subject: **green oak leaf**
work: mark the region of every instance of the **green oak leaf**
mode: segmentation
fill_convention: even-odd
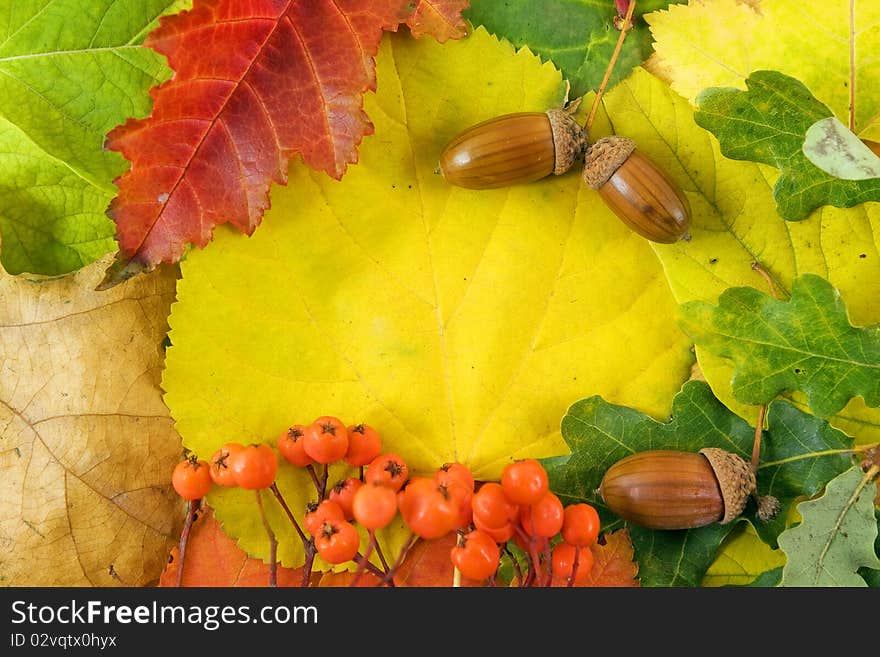
[[[605,472],[613,463],[634,452],[652,449],[673,449],[696,452],[702,447],[720,447],[749,459],[755,430],[720,403],[713,395],[707,384],[701,381],[688,381],[673,399],[671,420],[663,424],[633,408],[611,404],[596,396],[580,400],[571,405],[561,423],[561,433],[570,450],[570,455],[543,459],[552,489],[566,505],[583,501],[595,506],[600,516],[603,531],[612,531],[624,525],[607,507],[596,492]],[[725,525],[715,524],[696,529],[675,531],[653,531],[627,523],[639,569],[641,586],[698,586],[704,574],[713,561],[723,540],[735,527],[735,523]]]
[[[775,518],[767,522],[754,521],[754,525],[759,537],[772,548],[777,548],[779,534],[786,529],[786,517],[793,504],[802,499],[816,496],[828,482],[854,465],[853,438],[830,425],[826,420],[813,416],[784,400],[776,400],[767,407],[767,427],[762,436],[761,451],[757,475],[757,491],[759,495],[771,495],[779,500],[781,509]]]
[[[838,291],[822,277],[808,273],[795,278],[789,301],[778,300],[766,293],[750,287],[730,287],[719,296],[717,306],[697,300],[680,305],[680,326],[698,346],[716,355],[733,361],[735,369],[731,382],[733,395],[742,404],[764,404],[783,392],[803,391],[812,412],[822,417],[829,417],[843,409],[852,397],[861,396],[869,407],[880,406],[880,327],[855,327],[850,323],[844,302]]]
[[[0,211],[0,233],[2,240],[0,263],[10,274],[62,275],[76,270],[115,249],[115,226],[104,213],[116,190],[112,181],[129,166],[121,154],[103,149],[105,133],[128,118],[148,115],[151,105],[148,90],[171,75],[163,57],[140,45],[161,14],[178,11],[191,3],[178,0],[99,0],[85,3],[80,0],[0,0]]]
[[[610,0],[522,0],[514,3],[503,0],[472,0],[469,8],[462,14],[476,25],[482,25],[490,32],[511,42],[517,48],[525,46],[560,69],[571,85],[570,94],[576,98],[599,88],[619,36],[619,31],[614,27],[613,20],[617,13],[614,2]],[[653,39],[646,23],[641,20],[634,20],[634,27],[627,35],[608,84],[610,88],[645,61],[653,51]],[[634,13],[636,18],[685,0],[641,0],[636,6]]]
[[[748,90],[744,91],[735,88],[711,87],[701,91],[696,100],[698,108],[694,116],[696,123],[717,136],[722,154],[734,160],[748,160],[774,166],[781,172],[772,191],[780,217],[790,221],[802,221],[815,209],[824,205],[847,208],[869,201],[880,201],[880,179],[844,180],[827,173],[810,161],[802,149],[807,132],[815,122],[834,115],[828,107],[816,99],[805,85],[796,79],[776,71],[763,70],[754,72],[745,80]]]
[[[780,587],[809,587],[824,586],[847,587],[865,587],[868,583],[856,572],[861,568],[880,569],[880,562],[875,549],[878,528],[874,513],[872,480],[855,464],[849,469],[828,482],[825,492],[821,497],[802,502],[797,506],[803,521],[780,534],[778,542],[787,557],[783,570]]]
[[[570,450],[570,454],[541,460],[548,472],[551,488],[565,504],[585,502],[597,507],[604,531],[614,530],[625,524],[606,507],[597,491],[605,471],[614,463],[631,453],[653,449],[672,449],[695,452],[704,447],[720,447],[750,460],[755,431],[743,420],[724,406],[713,394],[705,381],[693,380],[684,384],[674,399],[670,421],[662,423],[630,407],[610,404],[597,395],[580,400],[571,405],[561,424],[562,435]],[[768,427],[762,439],[757,479],[758,495],[775,495],[782,507],[774,520],[766,523],[757,519],[755,501],[749,501],[741,518],[753,525],[762,541],[773,547],[794,501],[815,494],[829,480],[852,465],[852,439],[822,420],[803,412],[786,401],[776,399],[767,410]],[[714,524],[692,530],[656,531],[626,523],[632,540],[642,586],[699,586],[727,536],[735,529],[737,522],[726,525]]]

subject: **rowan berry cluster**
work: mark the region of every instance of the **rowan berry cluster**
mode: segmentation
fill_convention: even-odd
[[[417,539],[433,540],[456,532],[456,542],[449,557],[461,576],[493,584],[503,556],[509,556],[520,586],[569,586],[582,583],[594,565],[590,547],[598,540],[600,525],[595,508],[582,502],[565,507],[549,487],[547,472],[536,459],[517,460],[505,466],[500,481],[476,482],[470,468],[459,462],[445,463],[428,476],[411,474],[408,465],[399,454],[382,451],[382,440],[376,429],[366,423],[347,425],[335,416],[321,416],[309,424],[294,424],[277,436],[275,445],[226,442],[206,461],[190,456],[176,465],[171,479],[175,489],[185,500],[201,500],[215,485],[256,490],[262,514],[259,491],[271,488],[302,540],[306,551],[305,586],[315,553],[329,564],[357,563],[356,579],[368,570],[384,583],[392,583],[395,571]],[[288,464],[309,470],[318,495],[304,510],[301,523],[293,515],[274,482],[280,464],[275,450]],[[412,535],[393,564],[388,564],[376,538],[376,532],[388,526],[399,515]],[[329,466],[339,462],[358,470],[328,487]],[[359,526],[366,530],[370,538],[362,553]],[[385,569],[369,562],[376,551]],[[263,517],[272,544],[274,569],[274,534]],[[519,558],[509,544],[510,540],[522,551]]]

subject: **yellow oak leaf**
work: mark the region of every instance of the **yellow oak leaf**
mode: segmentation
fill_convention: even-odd
[[[744,80],[755,70],[775,70],[799,79],[846,124],[853,103],[854,132],[863,138],[876,140],[880,135],[880,88],[877,84],[877,60],[872,54],[880,51],[880,4],[873,0],[831,0],[820,2],[804,2],[800,0],[762,0],[757,7],[734,0],[692,0],[687,4],[675,4],[645,16],[655,40],[655,54],[649,67],[670,83],[673,89],[693,103],[700,92],[707,87],[733,87],[745,90]]]
[[[366,97],[366,110],[377,129],[363,141],[358,163],[339,182],[301,166],[292,166],[288,185],[272,189],[272,205],[259,232],[248,238],[221,227],[209,249],[193,251],[182,265],[182,277],[169,321],[171,332],[163,383],[165,398],[186,446],[205,457],[227,440],[271,442],[288,426],[328,414],[349,422],[368,422],[383,435],[383,449],[401,454],[416,474],[427,474],[449,460],[463,461],[479,480],[497,479],[511,459],[568,453],[559,428],[570,402],[594,393],[663,418],[693,361],[690,343],[675,321],[675,305],[658,261],[647,242],[625,227],[581,180],[577,170],[527,185],[482,191],[451,187],[435,171],[442,148],[460,131],[480,121],[507,112],[544,110],[561,105],[566,91],[560,72],[525,49],[518,51],[479,28],[463,39],[442,44],[387,34],[377,60],[377,93]],[[225,489],[208,496],[218,518],[247,552],[266,558],[269,546],[252,495]],[[296,516],[315,495],[309,476],[300,469],[282,463],[278,486]],[[278,554],[283,565],[296,567],[304,553],[278,505],[266,505],[269,519],[281,539]],[[385,537],[386,556],[393,560],[406,535]],[[345,473],[337,468],[330,473],[333,481]]]
[[[170,485],[171,470],[181,457],[181,442],[162,399],[159,383],[167,316],[173,296],[176,274],[160,271],[99,295],[94,290],[111,258],[106,258],[65,278],[44,281],[0,274],[0,586],[142,586],[158,580],[183,519],[183,506]]]
[[[785,553],[778,549],[772,549],[758,537],[752,525],[740,522],[739,530],[732,533],[724,543],[718,556],[705,573],[701,585],[706,587],[721,586],[741,586],[748,585],[764,572],[783,565],[786,561]]]

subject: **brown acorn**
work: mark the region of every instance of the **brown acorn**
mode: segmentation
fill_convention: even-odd
[[[703,448],[697,453],[673,450],[651,450],[635,453],[618,461],[606,471],[598,491],[603,501],[613,513],[633,524],[652,529],[668,530],[697,528],[716,522],[722,524],[731,522],[742,514],[749,497],[756,495],[756,481],[753,467],[738,455],[719,448]],[[779,506],[775,498],[767,496],[758,498],[758,515],[763,520],[771,519],[778,512]]]
[[[596,189],[608,207],[631,229],[650,241],[667,244],[690,239],[688,231],[691,222],[690,207],[686,197],[668,175],[648,157],[636,149],[635,143],[629,137],[611,136],[597,140],[587,151],[584,157],[583,179],[591,188]]]
[[[471,189],[489,189],[532,182],[553,174],[557,176],[568,171],[583,154],[586,147],[586,137],[581,126],[572,116],[572,108],[549,110],[545,112],[522,112],[503,115],[486,120],[465,130],[450,141],[441,153],[438,170],[449,184]]]

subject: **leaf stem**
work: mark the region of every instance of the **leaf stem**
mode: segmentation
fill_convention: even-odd
[[[755,428],[755,433],[751,458],[751,466],[753,471],[756,472],[758,468],[759,462],[760,448],[763,431],[764,420],[767,407],[767,404],[762,404],[759,408]]]
[[[261,495],[261,489],[255,489],[255,495],[262,522],[268,536],[270,545],[270,559],[269,582],[269,587],[277,587],[277,539],[269,523],[265,513]]]
[[[855,0],[850,0],[849,5],[849,63],[850,67],[849,88],[849,126],[850,131],[855,132],[856,77],[855,69],[856,53],[856,49],[855,40],[856,36],[855,23]]]
[[[769,294],[778,300],[783,295],[786,299],[790,298],[790,294],[779,285],[771,274],[756,260],[751,263],[751,269],[760,275],[765,281],[769,288]]]
[[[636,0],[630,0],[628,8],[620,29],[620,33],[615,48],[607,66],[605,72],[603,79],[598,89],[588,116],[585,123],[585,132],[589,139],[589,133],[600,103],[622,48],[625,37],[628,32],[633,26],[631,19],[636,5]]]

